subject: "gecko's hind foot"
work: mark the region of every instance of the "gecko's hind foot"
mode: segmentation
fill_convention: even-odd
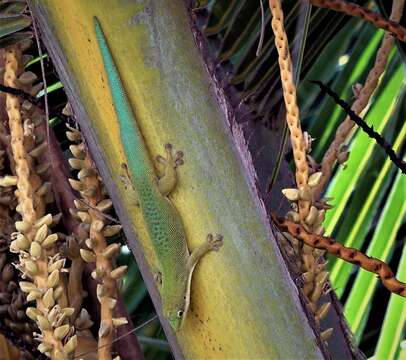
[[[218,251],[223,244],[223,237],[221,234],[217,234],[213,236],[212,234],[208,234],[207,239],[207,241],[210,247],[209,246],[209,250]]]
[[[219,234],[214,235],[212,234],[208,234],[205,242],[204,242],[199,246],[193,250],[189,257],[188,262],[188,268],[192,271],[199,260],[206,254],[211,251],[218,251],[223,244],[223,236]]]

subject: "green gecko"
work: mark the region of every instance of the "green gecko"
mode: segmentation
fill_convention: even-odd
[[[209,234],[205,242],[189,253],[184,227],[179,214],[168,198],[168,196],[177,184],[177,167],[183,163],[182,156],[180,152],[174,154],[170,144],[165,145],[166,157],[157,157],[158,161],[165,166],[164,175],[158,179],[128,99],[99,21],[95,16],[94,21],[97,40],[101,52],[120,129],[120,137],[128,164],[128,171],[132,185],[137,195],[137,199],[158,261],[160,284],[159,288],[161,297],[163,314],[175,331],[180,329],[186,317],[190,301],[190,289],[193,270],[201,257],[211,250],[218,250],[223,242],[222,236]]]

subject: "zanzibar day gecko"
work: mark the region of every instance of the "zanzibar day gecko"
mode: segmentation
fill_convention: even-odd
[[[126,157],[132,185],[137,195],[137,199],[158,261],[160,285],[159,286],[164,316],[175,331],[180,329],[186,317],[190,301],[190,287],[193,270],[200,258],[211,250],[218,250],[223,242],[221,234],[214,236],[209,234],[206,241],[189,254],[184,227],[177,211],[167,197],[176,185],[177,181],[176,167],[182,163],[181,152],[174,154],[170,143],[165,146],[166,158],[157,156],[157,160],[165,166],[164,176],[158,179],[154,168],[128,99],[99,21],[95,16],[94,21],[97,40],[101,53],[107,77],[120,130],[120,137]]]

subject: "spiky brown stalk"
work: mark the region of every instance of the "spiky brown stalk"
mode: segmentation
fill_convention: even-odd
[[[272,216],[273,220],[277,225],[280,231],[289,233],[297,239],[305,243],[311,247],[325,250],[334,256],[352,264],[354,264],[362,268],[367,271],[377,274],[380,278],[384,286],[390,291],[403,297],[406,297],[406,284],[396,279],[392,271],[386,263],[378,259],[366,255],[357,249],[346,247],[332,238],[314,234],[307,232],[304,227],[291,221],[276,216]]]
[[[49,227],[54,222],[51,214],[44,214],[45,209],[41,187],[41,181],[32,166],[33,162],[30,155],[26,150],[24,125],[22,121],[20,99],[8,93],[6,99],[6,108],[9,120],[12,153],[15,161],[18,205],[17,210],[23,219],[16,223],[17,235],[10,247],[11,251],[19,253],[20,259],[19,267],[23,273],[23,277],[32,280],[19,282],[21,289],[28,294],[27,299],[36,301],[36,307],[27,308],[27,315],[36,321],[41,333],[38,338],[41,342],[38,349],[53,359],[64,360],[72,358],[77,342],[73,327],[69,325],[68,319],[72,311],[66,307],[66,297],[60,274],[64,265],[64,259],[55,253],[54,246],[58,236],[49,232]],[[19,88],[18,76],[21,72],[21,52],[18,46],[14,46],[7,49],[5,55],[5,65],[4,84],[10,87]]]
[[[10,185],[15,185],[15,177],[6,175],[5,167],[7,162],[6,157],[6,151],[0,150],[0,312],[1,322],[14,333],[19,335],[26,344],[33,345],[33,333],[35,326],[32,321],[22,314],[26,308],[26,300],[21,290],[18,286],[18,279],[17,272],[12,263],[16,260],[16,256],[9,251],[11,234],[15,231],[14,224],[16,201],[14,193],[14,186],[6,186],[8,181]],[[1,127],[0,132],[5,131],[5,128]],[[2,145],[0,142],[0,149]]]
[[[112,345],[114,338],[115,328],[128,322],[125,318],[115,318],[114,316],[118,295],[117,281],[121,279],[126,270],[126,266],[115,268],[114,260],[120,249],[120,244],[114,243],[107,245],[106,237],[113,236],[121,230],[121,225],[106,225],[110,222],[104,214],[112,208],[112,202],[103,193],[102,184],[92,160],[83,142],[69,147],[75,157],[68,160],[73,169],[79,170],[78,180],[70,180],[71,186],[80,193],[81,199],[74,201],[77,210],[76,215],[81,221],[89,225],[89,237],[86,241],[87,249],[80,249],[81,256],[86,262],[95,263],[95,269],[92,274],[93,278],[100,282],[97,286],[97,296],[100,303],[101,310],[98,347],[98,358],[102,360],[111,360]],[[81,135],[78,130],[71,128],[66,134],[70,140],[81,141]]]
[[[296,265],[296,269],[301,275],[304,282],[303,293],[306,297],[308,306],[315,316],[316,323],[319,324],[321,319],[326,316],[331,303],[320,303],[321,296],[328,291],[328,273],[326,269],[326,263],[323,250],[315,249],[305,244],[289,234],[279,235],[278,236],[279,241],[287,252],[289,256],[293,259]],[[323,223],[325,215],[325,209],[320,209],[312,205],[307,216],[304,220],[300,220],[298,213],[295,211],[291,211],[286,214],[286,217],[294,222],[302,224],[309,232],[321,235],[324,231]],[[298,189],[284,189],[283,193],[292,203],[292,207],[297,207],[296,203],[298,195]],[[314,173],[309,178],[309,183],[313,184],[314,179],[320,178],[321,173]]]
[[[389,55],[394,43],[394,38],[392,34],[386,33],[379,49],[377,53],[374,65],[370,71],[364,84],[351,108],[358,115],[365,109],[372,95],[377,87],[379,80],[385,69],[388,61]],[[314,198],[319,199],[324,191],[325,187],[329,180],[333,169],[333,167],[340,155],[340,150],[356,124],[347,116],[337,129],[334,140],[330,145],[323,158],[321,165],[322,177],[320,182],[314,190]],[[404,0],[394,0],[393,3],[390,18],[395,21],[399,21],[402,15],[404,6]]]
[[[9,251],[10,239],[12,232],[15,231],[13,218],[15,214],[14,189],[10,186],[8,187],[0,187],[0,322],[16,336],[21,340],[15,345],[20,346],[24,344],[26,349],[35,350],[30,348],[34,345],[33,336],[33,332],[38,330],[32,320],[25,315],[27,304],[24,294],[18,286],[18,272],[12,264],[19,259]],[[16,337],[12,336],[12,340]]]
[[[305,224],[309,230],[320,233],[324,231],[322,224],[324,217],[324,209],[320,210],[312,206],[312,189],[319,181],[321,174],[316,172],[309,177],[309,169],[307,159],[307,152],[311,148],[310,144],[311,140],[309,136],[303,134],[300,123],[299,111],[296,98],[296,88],[293,80],[292,65],[287,36],[283,24],[283,11],[279,0],[270,0],[269,3],[272,14],[272,26],[275,38],[275,44],[278,51],[281,79],[287,114],[287,122],[290,132],[296,168],[296,177],[297,189],[287,189],[293,196],[287,196],[289,200],[293,202],[296,209],[287,214],[295,221]],[[317,322],[321,319],[318,302],[322,294],[328,274],[325,270],[325,261],[322,261],[323,253],[300,243],[291,236],[288,244],[285,239],[280,239],[285,248],[296,254],[296,263],[298,270],[302,273],[305,280],[303,292],[308,301],[309,306],[315,315]],[[326,315],[330,304],[321,304],[322,316]]]

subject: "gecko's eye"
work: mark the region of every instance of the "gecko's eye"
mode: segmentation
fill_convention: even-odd
[[[177,313],[177,317],[180,318],[182,318],[184,311],[183,310],[179,310]]]

